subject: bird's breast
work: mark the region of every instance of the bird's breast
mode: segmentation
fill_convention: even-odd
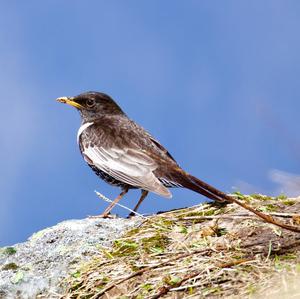
[[[79,145],[79,141],[80,137],[84,130],[85,130],[89,127],[95,123],[93,122],[87,122],[83,124],[82,124],[79,129],[77,135],[77,142]]]

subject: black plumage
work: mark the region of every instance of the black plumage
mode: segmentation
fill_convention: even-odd
[[[208,185],[181,169],[179,165],[167,150],[143,128],[127,117],[120,107],[108,95],[97,92],[87,92],[72,98],[63,97],[58,99],[58,101],[69,104],[77,108],[80,112],[82,121],[81,126],[78,132],[78,139],[79,147],[83,157],[87,163],[97,175],[106,182],[112,185],[120,187],[124,194],[130,189],[135,188],[143,189],[142,198],[146,197],[149,191],[153,192],[165,197],[172,197],[168,188],[177,187],[182,187],[190,189],[203,195],[211,199],[221,202],[225,202],[224,193]],[[105,215],[109,212],[117,201],[116,201],[105,211]],[[135,209],[136,210],[141,202],[141,199]]]
[[[112,202],[102,215],[107,216],[117,202],[132,188],[138,188],[143,191],[134,211],[136,211],[149,192],[153,192],[166,197],[172,197],[168,188],[177,187],[188,188],[213,200],[224,203],[229,202],[238,204],[268,222],[293,231],[300,232],[300,228],[277,221],[272,217],[263,213],[240,201],[234,197],[226,194],[184,171],[166,149],[143,128],[131,120],[127,116],[111,97],[103,93],[95,92],[87,92],[74,97],[63,97],[56,100],[75,107],[80,111],[82,121],[77,138],[82,155],[87,163],[100,178],[112,185],[121,187],[122,191],[118,197]]]

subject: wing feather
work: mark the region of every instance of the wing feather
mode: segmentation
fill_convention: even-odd
[[[153,172],[157,167],[155,161],[145,153],[136,149],[128,148],[122,149],[106,148],[95,146],[89,146],[84,149],[83,155],[90,164],[90,161],[99,169],[107,173],[116,179],[133,186],[141,188],[158,194],[165,197],[171,197],[171,193],[156,177]]]

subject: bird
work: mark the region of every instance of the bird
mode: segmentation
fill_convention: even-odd
[[[100,92],[91,91],[82,93],[74,97],[59,97],[56,101],[73,106],[78,110],[81,116],[81,125],[77,134],[77,140],[81,154],[88,165],[95,173],[99,177],[107,183],[121,188],[121,192],[117,198],[108,206],[102,214],[103,217],[108,216],[112,209],[123,197],[130,189],[141,189],[141,195],[133,211],[136,212],[150,191],[168,199],[172,196],[169,188],[187,188],[219,203],[224,204],[227,202],[227,194],[211,186],[192,175],[182,169],[167,149],[156,139],[142,127],[128,117],[118,104],[107,94]]]
[[[141,189],[141,195],[133,211],[133,216],[150,191],[166,198],[172,197],[169,188],[187,188],[221,204],[234,203],[253,213],[265,221],[291,231],[300,232],[300,228],[274,219],[272,216],[264,213],[233,196],[225,193],[201,180],[182,169],[170,153],[162,144],[143,128],[128,117],[118,104],[108,94],[92,91],[88,91],[73,97],[59,97],[56,101],[73,106],[81,113],[81,123],[77,135],[77,140],[81,154],[86,162],[96,174],[107,183],[121,188],[121,192],[102,213],[101,217],[108,217],[114,207],[130,189]]]

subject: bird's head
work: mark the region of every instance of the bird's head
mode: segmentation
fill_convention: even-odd
[[[124,115],[124,112],[122,110],[115,102],[111,97],[103,93],[97,92],[87,92],[78,95],[74,97],[61,97],[57,99],[58,102],[65,103],[74,107],[78,109],[84,121],[91,121],[99,118],[104,115]]]

